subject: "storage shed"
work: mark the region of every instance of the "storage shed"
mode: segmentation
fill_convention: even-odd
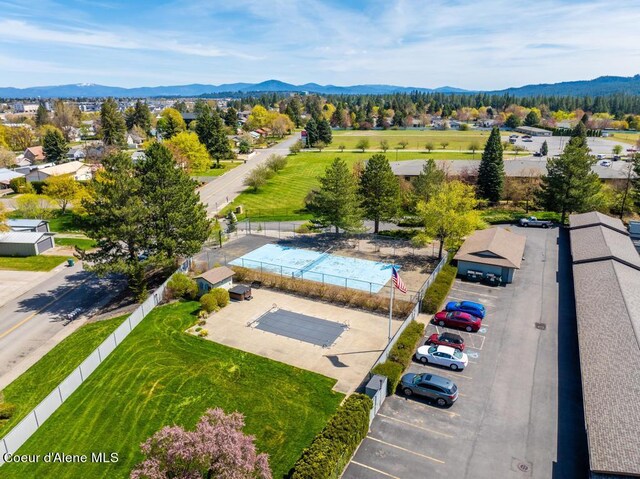
[[[49,222],[41,219],[8,219],[6,223],[12,231],[19,232],[50,232],[49,226]]]
[[[485,275],[489,273],[502,277],[502,283],[512,283],[515,270],[520,268],[525,249],[526,237],[512,233],[502,228],[492,228],[477,231],[468,237],[456,254],[454,258],[458,263],[458,274],[465,277],[468,271],[477,271]]]
[[[230,299],[239,301],[248,300],[252,298],[252,292],[250,286],[240,284],[232,287],[229,292]]]
[[[0,235],[0,256],[26,257],[38,255],[43,252],[55,246],[53,237],[54,233],[42,232],[11,231]]]
[[[225,266],[221,266],[209,270],[203,273],[195,279],[198,285],[199,294],[205,294],[215,288],[223,288],[228,290],[233,286],[232,279],[233,275],[235,274],[233,270]]]

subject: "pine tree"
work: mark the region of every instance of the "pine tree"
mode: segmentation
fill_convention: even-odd
[[[319,140],[319,136],[317,123],[312,117],[305,126],[305,129],[307,133],[307,147],[309,148],[316,144]]]
[[[348,231],[356,231],[362,227],[361,214],[359,206],[358,187],[355,177],[350,171],[345,161],[337,157],[326,170],[324,176],[319,179],[321,186],[319,190],[312,192],[312,199],[308,202],[308,206],[321,224],[335,227],[336,234],[341,229]]]
[[[50,162],[59,163],[65,160],[68,149],[68,145],[61,131],[54,127],[47,127],[47,130],[43,138],[43,150],[46,160]]]
[[[44,104],[40,103],[37,110],[35,118],[35,123],[37,127],[40,127],[50,123],[50,119],[49,114]]]
[[[541,155],[545,157],[548,155],[548,144],[546,140],[545,140],[542,145],[540,151]]]
[[[367,162],[365,169],[360,178],[360,194],[362,198],[362,205],[365,219],[374,220],[374,233],[378,233],[379,229],[379,222],[392,219],[398,212],[400,201],[400,191],[398,179],[395,176],[385,155],[377,154],[371,157]]]
[[[329,145],[332,141],[332,132],[330,124],[324,117],[318,123],[318,141],[322,141],[325,145]]]
[[[125,121],[127,129],[130,130],[137,126],[147,134],[148,134],[151,128],[152,119],[150,110],[147,104],[139,100],[137,100],[133,108],[128,109],[125,115]]]
[[[237,111],[234,107],[229,107],[225,113],[224,120],[226,126],[234,128],[234,132],[237,127],[238,123]]]
[[[231,157],[231,148],[226,133],[224,125],[218,114],[205,104],[201,109],[196,121],[196,132],[201,143],[205,146],[211,157],[215,159],[218,167],[220,166],[220,160]]]
[[[502,194],[504,183],[504,174],[503,151],[500,136],[499,128],[493,128],[482,155],[482,159],[479,167],[477,185],[477,193],[480,198],[486,199],[493,203],[497,203],[500,199]]]
[[[524,123],[527,126],[536,126],[540,121],[540,119],[537,113],[533,110],[531,110],[527,115],[525,118]]]
[[[102,105],[100,114],[101,124],[101,136],[103,141],[106,146],[124,147],[126,144],[126,124],[124,119],[118,108],[117,102],[112,98],[108,98]]]
[[[538,194],[538,201],[544,208],[561,213],[561,224],[565,221],[567,215],[575,212],[579,213],[589,211],[597,201],[602,187],[599,177],[591,169],[595,162],[594,157],[590,155],[586,140],[586,129],[583,123],[579,122],[563,152],[558,158],[550,158],[547,163],[547,174],[541,178],[541,188]]]
[[[438,167],[433,159],[429,159],[425,163],[421,172],[413,183],[413,189],[418,201],[422,200],[423,201],[428,202],[435,193],[437,192],[444,182],[446,178],[446,174],[444,170]]]

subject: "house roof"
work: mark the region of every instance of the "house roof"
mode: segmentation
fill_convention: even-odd
[[[76,173],[78,171],[83,167],[86,166],[85,163],[75,160],[77,161],[72,161],[40,169],[39,171],[50,176],[57,176]]]
[[[44,153],[43,148],[42,146],[33,146],[35,147],[30,147],[25,150],[25,155],[28,151],[29,152],[36,158],[44,159],[45,157]]]
[[[201,278],[213,285],[230,278],[235,274],[233,270],[225,266],[221,266],[209,270],[196,277]]]
[[[24,174],[5,168],[0,168],[0,183],[7,184],[13,179],[18,177],[22,177],[25,175]]]
[[[459,261],[464,261],[519,269],[521,264],[526,242],[526,237],[512,233],[503,228],[490,228],[483,230],[478,230],[468,237],[458,251],[454,258]]]
[[[597,225],[602,225],[619,232],[623,234],[627,234],[627,230],[620,219],[611,217],[596,211],[586,213],[570,215],[570,228],[573,229],[582,228]]]
[[[55,233],[39,232],[32,232],[12,231],[0,235],[0,243],[21,244],[34,244],[38,242],[43,236],[53,236]]]
[[[47,223],[47,221],[40,219],[7,219],[6,224],[10,227],[28,227],[26,228],[37,227],[43,223]]]
[[[629,253],[634,250],[632,241],[627,235],[609,227],[612,219],[590,214],[592,216],[572,215],[570,219],[571,250],[574,261],[573,272],[584,409],[590,456],[590,467],[593,472],[616,475],[640,475],[640,451],[637,434],[640,429],[640,375],[636,374],[640,367],[640,298],[637,293],[640,289],[640,267],[636,261],[630,261]],[[603,337],[615,345],[615,354],[609,354],[602,349]],[[576,227],[586,219],[600,218],[601,223],[583,227]],[[611,251],[611,257],[602,257],[602,251]],[[585,243],[587,239],[591,241],[589,249]],[[623,357],[624,367],[620,366]]]

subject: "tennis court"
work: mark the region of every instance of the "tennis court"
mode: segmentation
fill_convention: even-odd
[[[346,328],[345,325],[315,317],[286,310],[275,308],[262,315],[257,321],[255,327],[257,329],[306,342],[327,348],[332,346]]]
[[[278,274],[375,293],[381,290],[386,283],[390,280],[392,264],[350,257],[334,255],[328,251],[322,252],[273,244],[267,244],[245,255],[230,262],[230,264],[267,272]],[[396,265],[396,269],[401,268]]]

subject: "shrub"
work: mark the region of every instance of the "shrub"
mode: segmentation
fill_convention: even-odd
[[[394,393],[398,385],[404,370],[404,367],[400,364],[392,360],[388,360],[383,363],[377,365],[373,368],[372,373],[382,375],[387,377],[387,395],[390,395]]]
[[[406,367],[408,366],[410,362],[417,344],[424,332],[424,324],[412,321],[402,333],[395,344],[392,348],[389,355],[389,359]]]
[[[12,189],[15,193],[19,193],[34,194],[35,192],[30,182],[29,184],[24,177],[18,177],[10,180],[9,185],[10,189]]]
[[[206,320],[201,320],[196,323],[200,326],[202,326],[206,325]],[[199,312],[204,312],[206,315],[206,311],[201,311]],[[199,315],[200,317],[200,314]]]
[[[0,420],[10,419],[13,415],[15,411],[16,407],[14,404],[6,402],[0,402]]]
[[[205,324],[206,324],[206,319],[208,316],[208,315],[207,311],[204,310],[200,310],[198,313],[198,318],[201,320],[197,323],[201,326]]]
[[[276,173],[280,171],[285,168],[288,162],[287,158],[283,156],[272,154],[267,160],[265,164],[269,169]]]
[[[183,273],[175,273],[167,284],[167,287],[173,298],[186,298],[193,299],[197,296],[198,288],[196,281]]]
[[[225,307],[230,301],[229,293],[226,289],[222,288],[213,288],[210,292],[215,298],[218,306],[221,308]]]
[[[422,303],[423,312],[430,314],[435,314],[439,309],[448,294],[451,287],[457,274],[457,268],[447,263],[442,269],[433,283],[427,290]]]
[[[206,329],[202,329],[198,332],[198,336],[200,337],[204,337],[208,336],[208,330]]]
[[[45,183],[44,181],[31,181],[30,184],[36,194],[43,194],[43,190]]]
[[[200,302],[203,309],[208,313],[219,310],[219,307],[215,295],[210,293],[206,293],[200,298]]]
[[[305,449],[293,468],[290,475],[290,479],[336,479],[341,476],[344,468],[362,440],[366,437],[369,427],[369,414],[373,404],[371,399],[364,395],[355,393],[348,397],[329,420],[326,426],[314,439],[309,448]]]

